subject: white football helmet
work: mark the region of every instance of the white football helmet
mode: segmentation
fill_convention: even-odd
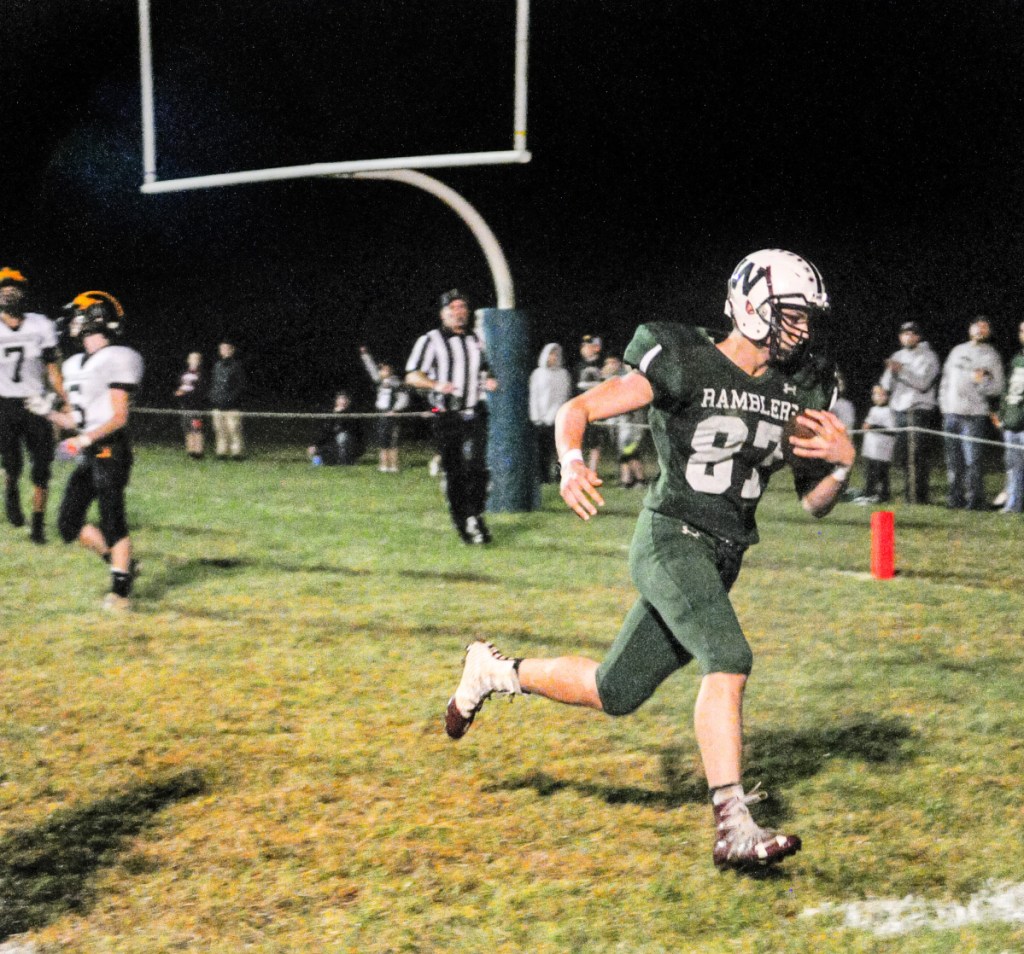
[[[767,343],[770,349],[770,361],[781,363],[790,361],[805,351],[817,325],[828,313],[830,304],[821,274],[813,264],[792,252],[779,249],[766,249],[749,254],[735,268],[727,284],[727,297],[724,311],[743,335],[757,344]],[[808,331],[795,346],[784,347],[781,341],[782,331],[793,329],[782,309],[807,315]]]

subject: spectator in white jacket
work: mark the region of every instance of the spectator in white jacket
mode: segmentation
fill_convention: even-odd
[[[999,354],[989,342],[991,327],[986,316],[977,316],[969,326],[969,340],[954,347],[945,361],[939,388],[939,401],[943,419],[947,476],[947,507],[986,510],[983,486],[982,457],[983,444],[976,442],[984,436],[993,409],[991,403],[1001,395],[1004,385],[1003,363]]]
[[[573,386],[570,374],[564,367],[562,347],[556,343],[548,343],[542,350],[537,367],[531,374],[529,382],[529,415],[536,431],[539,469],[541,481],[547,483],[558,479],[552,472],[555,448],[554,439],[554,422],[557,411],[572,395]]]
[[[920,327],[916,322],[908,321],[901,325],[899,335],[901,347],[886,360],[884,372],[878,383],[890,394],[889,405],[893,412],[897,428],[935,428],[938,422],[937,399],[936,391],[940,368],[939,360],[931,346],[923,339]],[[898,434],[894,460],[897,464],[905,468],[905,491],[907,503],[928,504],[929,498],[930,462],[928,452],[928,442],[922,434],[911,432]]]

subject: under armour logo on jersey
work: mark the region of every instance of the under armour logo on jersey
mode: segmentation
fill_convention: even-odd
[[[783,392],[786,394],[796,394],[798,389],[796,385],[787,384],[783,384]]]

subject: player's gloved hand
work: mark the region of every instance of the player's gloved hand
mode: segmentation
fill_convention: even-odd
[[[574,455],[580,453],[571,451],[565,455],[560,463],[562,473],[560,487],[561,497],[572,510],[583,520],[588,520],[597,513],[597,507],[605,505],[603,498],[597,489],[603,482],[597,474],[586,466],[584,462]]]
[[[53,391],[46,394],[38,394],[32,395],[24,399],[24,405],[27,410],[32,413],[41,416],[47,416],[53,411],[58,397]]]
[[[58,455],[61,459],[65,459],[69,460],[77,456],[92,444],[92,440],[85,434],[79,434],[61,441],[58,447]]]

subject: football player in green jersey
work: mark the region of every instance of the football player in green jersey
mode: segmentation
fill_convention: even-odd
[[[645,500],[630,549],[630,570],[640,594],[603,663],[577,656],[512,659],[480,640],[468,647],[462,679],[446,710],[446,731],[459,739],[491,693],[529,693],[622,716],[637,709],[671,673],[695,659],[703,675],[695,709],[695,732],[712,798],[717,833],[712,857],[718,866],[741,868],[775,863],[801,849],[800,838],[758,827],[747,806],[767,796],[757,788],[746,794],[741,783],[742,696],[753,658],[728,596],[747,547],[758,541],[754,511],[771,475],[785,464],[782,441],[790,440],[792,454],[818,466],[799,467],[794,477],[804,510],[818,518],[828,513],[840,496],[856,454],[843,423],[827,409],[835,397],[834,372],[814,360],[813,343],[828,315],[829,301],[819,271],[794,253],[773,249],[752,253],[739,263],[728,282],[726,309],[734,328],[720,340],[699,329],[671,323],[651,323],[638,328],[624,356],[632,372],[611,379],[563,405],[555,424],[562,471],[561,496],[583,521],[594,517],[603,503],[598,475],[586,466],[580,449],[587,424],[647,407],[661,474]],[[795,417],[802,436],[783,434],[786,423]]]

